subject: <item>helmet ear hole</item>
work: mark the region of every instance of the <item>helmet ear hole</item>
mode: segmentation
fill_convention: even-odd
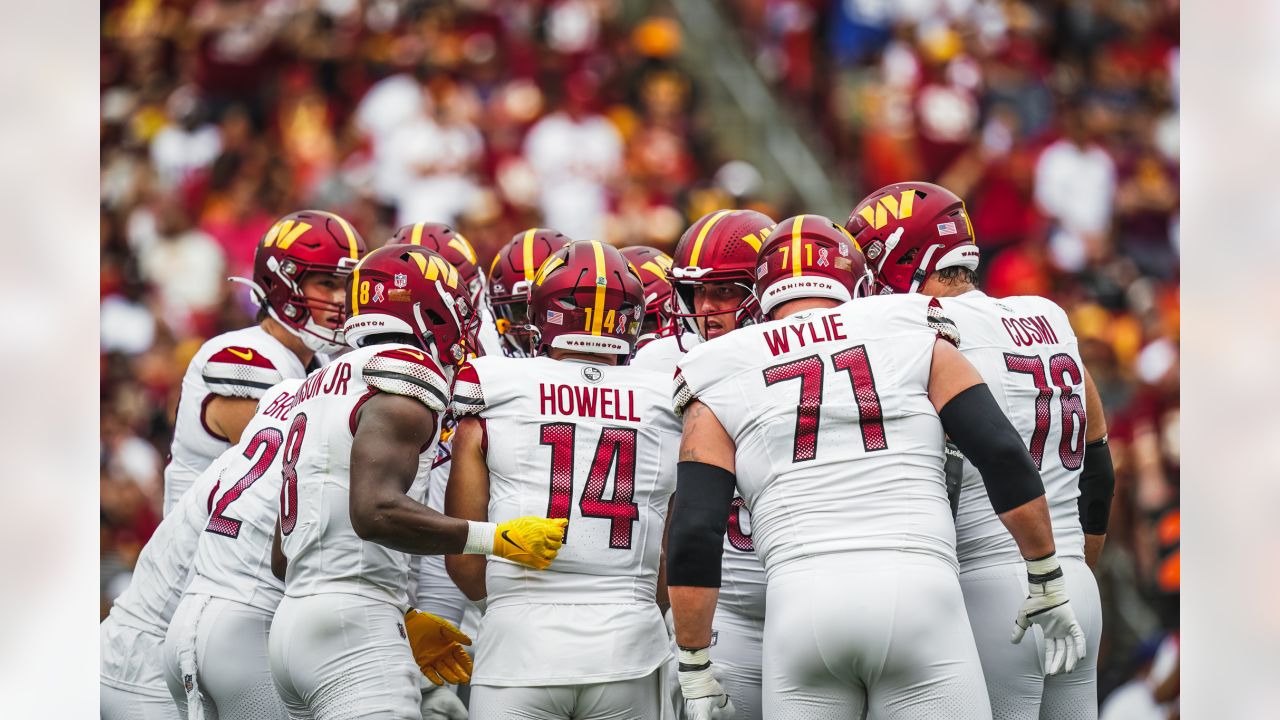
[[[442,325],[446,322],[445,318],[432,308],[428,308],[424,311],[432,325]]]
[[[896,265],[910,265],[914,263],[919,251],[919,247],[909,249],[897,262]]]

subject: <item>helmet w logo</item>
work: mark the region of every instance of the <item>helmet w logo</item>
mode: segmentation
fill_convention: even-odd
[[[858,209],[857,213],[870,225],[875,229],[879,230],[887,224],[890,216],[898,220],[904,220],[911,217],[916,193],[915,189],[909,189],[902,192],[900,196],[884,195],[873,206],[869,204]]]
[[[304,222],[297,222],[292,219],[287,219],[277,223],[269,230],[264,239],[263,247],[270,247],[276,244],[282,250],[286,250],[302,235],[313,226]]]
[[[445,260],[436,255],[428,256],[416,253],[411,253],[411,257],[416,261],[426,280],[433,281],[442,278],[450,288],[458,288],[459,274],[456,268]]]

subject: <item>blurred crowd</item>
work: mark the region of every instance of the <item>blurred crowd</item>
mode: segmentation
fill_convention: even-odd
[[[104,0],[101,6],[101,488],[102,612],[125,583],[138,551],[160,519],[161,476],[181,374],[204,338],[251,323],[254,309],[226,276],[247,274],[256,241],[279,215],[312,206],[347,216],[375,248],[404,222],[453,222],[486,259],[518,229],[541,224],[575,237],[670,248],[689,221],[716,207],[749,206],[780,218],[803,209],[795,198],[757,198],[751,168],[725,152],[699,106],[697,70],[681,64],[681,30],[667,4],[602,0]],[[1176,697],[1179,568],[1178,9],[1177,0],[721,0],[755,66],[841,174],[863,193],[898,179],[938,181],[966,198],[983,256],[982,277],[991,295],[1044,294],[1067,307],[1108,410],[1118,483],[1110,539],[1099,571],[1108,624],[1100,686],[1136,718],[1135,702],[1149,703],[1153,718],[1169,716],[1156,702]]]

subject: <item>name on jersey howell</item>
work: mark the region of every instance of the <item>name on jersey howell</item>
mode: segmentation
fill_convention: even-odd
[[[616,388],[596,387],[549,383],[540,383],[539,388],[541,414],[585,417],[634,422],[640,422],[641,418],[634,414],[636,403],[634,390],[621,390]]]
[[[1052,326],[1044,315],[1019,318],[1002,318],[1002,324],[1013,341],[1019,347],[1037,344],[1058,344],[1059,340]]]

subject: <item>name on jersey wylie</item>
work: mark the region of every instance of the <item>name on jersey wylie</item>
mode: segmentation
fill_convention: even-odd
[[[296,394],[294,404],[300,404],[319,394],[343,395],[347,393],[347,386],[352,374],[350,362],[335,362],[310,376],[300,387]]]
[[[640,422],[641,418],[634,414],[636,403],[634,390],[623,391],[616,388],[609,388],[558,384],[540,383],[540,411],[542,415],[559,415],[585,417],[635,422]]]
[[[1035,344],[1058,344],[1059,340],[1051,325],[1044,315],[1031,317],[1015,318],[1002,318],[1002,323],[1006,331],[1017,346],[1027,346]]]
[[[787,325],[769,330],[763,337],[772,355],[777,356],[784,353],[790,352],[792,339],[796,341],[798,350],[810,344],[832,341],[846,340],[848,336],[844,334],[841,320],[838,315],[826,315],[799,325]]]

